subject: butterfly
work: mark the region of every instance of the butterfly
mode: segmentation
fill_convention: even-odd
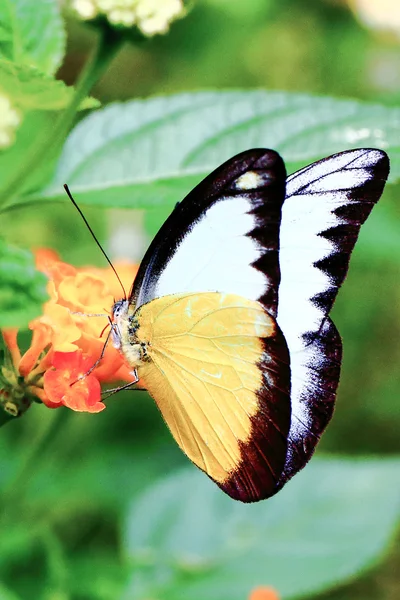
[[[276,151],[252,148],[230,159],[203,180],[171,213],[153,240],[142,261],[128,299],[120,300],[113,305],[112,332],[114,345],[121,350],[135,377],[154,399],[170,431],[183,452],[228,495],[243,502],[259,501],[275,494],[308,462],[333,413],[342,355],[341,338],[329,315],[337,294],[347,272],[350,257],[360,229],[383,190],[390,169],[387,155],[378,149],[357,149],[336,154],[307,166],[286,178],[285,163]]]

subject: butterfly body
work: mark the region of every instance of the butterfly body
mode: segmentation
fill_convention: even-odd
[[[119,300],[114,305],[112,309],[113,320],[112,337],[114,347],[122,351],[128,363],[134,370],[142,364],[147,354],[147,348],[148,340],[144,344],[139,342],[137,338],[136,333],[138,326],[138,321],[135,317],[130,304],[127,300]]]
[[[220,167],[179,203],[154,239],[143,260],[128,300],[118,301],[113,310],[113,340],[157,404],[176,442],[192,461],[233,498],[249,503],[273,495],[309,460],[321,434],[332,416],[341,363],[341,338],[328,315],[347,270],[349,258],[360,227],[381,194],[388,172],[388,159],[382,151],[365,149],[342,153],[315,163],[287,178],[283,161],[274,150],[254,149],[238,155]]]

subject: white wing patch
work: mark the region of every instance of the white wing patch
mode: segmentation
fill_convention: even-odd
[[[334,243],[318,235],[320,232],[340,224],[341,220],[330,212],[347,201],[343,194],[339,193],[322,199],[320,195],[295,195],[286,199],[282,211],[282,222],[280,236],[280,254],[281,282],[279,290],[278,315],[278,322],[283,331],[290,349],[295,352],[303,348],[302,334],[317,330],[324,315],[321,311],[310,299],[332,286],[328,275],[314,265],[314,263],[330,255],[335,249]]]
[[[302,186],[309,186],[312,181],[316,182],[319,178],[335,173],[338,185],[330,189],[343,189],[342,176],[346,174],[341,169],[349,168],[354,169],[365,168],[379,161],[382,157],[381,151],[370,149],[357,150],[340,153],[331,158],[314,163],[296,172],[288,177],[286,185],[286,195],[290,196],[294,193],[301,192]]]
[[[154,296],[159,297],[177,293],[207,291],[237,294],[255,301],[264,293],[267,286],[267,276],[250,265],[261,256],[262,250],[256,240],[246,235],[256,227],[254,215],[248,214],[252,207],[248,198],[240,197],[223,198],[209,208],[187,233],[162,272],[155,286]]]
[[[361,149],[340,154],[313,164],[290,176],[287,181],[286,198],[283,205],[280,238],[280,257],[281,279],[280,283],[277,321],[283,332],[289,348],[291,363],[291,379],[292,421],[289,439],[301,445],[313,426],[313,402],[326,401],[319,377],[319,368],[322,372],[331,359],[318,343],[311,343],[304,337],[310,334],[319,334],[324,325],[324,320],[328,311],[314,297],[325,294],[336,294],[338,285],[334,280],[334,267],[331,273],[317,264],[322,260],[342,254],[348,257],[354,244],[346,234],[328,239],[321,234],[338,226],[349,225],[357,231],[366,216],[354,217],[352,221],[346,219],[346,212],[342,210],[341,215],[334,212],[353,203],[373,206],[380,194],[365,195],[360,199],[358,191],[368,181],[374,177],[372,169],[382,160],[383,152]],[[287,464],[291,463],[292,451],[289,446]],[[332,339],[333,351],[337,342]]]

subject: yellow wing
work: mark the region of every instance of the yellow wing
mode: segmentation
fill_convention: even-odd
[[[286,454],[286,441],[290,423],[290,386],[289,361],[285,341],[275,321],[259,303],[232,294],[210,293],[171,295],[156,299],[140,307],[134,316],[136,324],[135,341],[145,348],[146,360],[138,366],[139,377],[155,400],[167,424],[180,447],[194,463],[214,480],[232,497],[245,501],[255,501],[272,494],[283,468]]]

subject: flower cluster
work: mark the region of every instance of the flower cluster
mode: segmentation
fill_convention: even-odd
[[[19,112],[11,103],[10,99],[4,94],[0,92],[0,149],[4,149],[10,146],[15,141],[15,131],[21,121],[21,116]]]
[[[178,18],[183,16],[185,11],[183,0],[72,0],[71,4],[74,11],[81,19],[88,20],[92,20],[99,16],[104,16],[113,25],[128,27],[137,26],[142,33],[147,36],[152,36],[156,34],[166,33],[169,29],[171,23]]]
[[[110,268],[104,269],[87,268],[79,269],[61,261],[52,251],[37,252],[37,268],[48,276],[48,291],[50,299],[45,305],[41,316],[31,322],[32,338],[30,348],[21,356],[17,341],[17,329],[2,331],[10,358],[1,369],[1,403],[8,412],[18,414],[21,409],[21,400],[38,399],[51,409],[64,405],[75,411],[99,412],[106,407],[101,400],[101,383],[120,380],[128,381],[133,380],[120,352],[110,343],[106,344],[101,335],[109,323],[109,314],[115,298],[121,297],[121,290],[115,275]],[[118,272],[128,290],[136,273],[136,267],[129,265],[118,265]],[[91,370],[102,355],[97,367]]]

